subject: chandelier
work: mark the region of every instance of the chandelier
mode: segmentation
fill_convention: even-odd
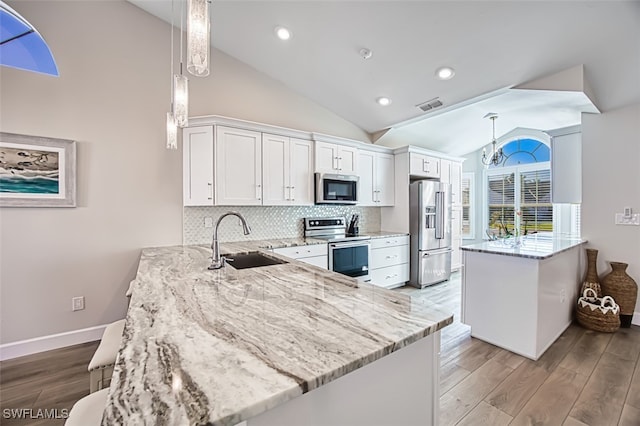
[[[488,166],[490,165],[497,166],[503,162],[504,156],[502,148],[496,150],[497,142],[495,136],[495,121],[498,117],[498,114],[494,113],[488,113],[482,118],[489,118],[492,122],[493,131],[492,144],[492,152],[490,157],[487,157],[486,148],[483,148],[481,160],[483,164]]]

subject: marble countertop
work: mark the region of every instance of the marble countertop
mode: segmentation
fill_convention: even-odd
[[[521,242],[520,246],[512,246],[516,240],[512,239],[491,241],[461,246],[461,250],[527,258],[534,259],[544,259],[549,258],[557,254],[586,243],[587,241],[582,239],[555,237],[547,235],[539,235],[535,234],[519,238]]]
[[[241,247],[247,245],[253,249],[273,249],[289,247],[321,244],[325,244],[328,242],[322,239],[298,237],[292,238],[284,238],[231,243],[225,243],[230,247],[233,245]],[[359,235],[368,236],[372,238],[380,238],[402,236],[409,235],[406,233],[383,231],[378,231],[374,232],[365,232]]]
[[[379,238],[392,237],[407,236],[410,234],[406,233],[397,232],[385,231],[379,231],[377,232],[366,232],[362,235],[366,235],[371,237],[372,238]]]
[[[143,249],[135,282],[118,359],[115,367],[102,424],[194,424],[233,425],[321,386],[441,329],[453,321],[453,315],[430,302],[413,300],[407,295],[357,281],[351,278],[293,260],[285,264],[240,270],[228,266],[221,270],[209,271],[211,250],[205,246],[177,246]],[[221,244],[222,253],[256,250],[256,242]],[[263,250],[267,256],[282,257]]]

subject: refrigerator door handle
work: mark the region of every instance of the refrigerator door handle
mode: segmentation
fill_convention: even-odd
[[[426,257],[431,256],[444,254],[453,252],[453,250],[451,249],[446,249],[442,250],[432,250],[428,252],[424,253],[422,253],[422,257]]]
[[[444,237],[444,193],[439,190],[436,194],[436,224],[435,235],[436,239],[443,239]]]

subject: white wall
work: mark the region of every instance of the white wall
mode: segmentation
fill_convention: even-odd
[[[135,274],[141,247],[180,244],[182,240],[181,152],[164,150],[164,119],[169,106],[169,25],[122,0],[95,1],[14,1],[8,3],[36,27],[51,47],[61,73],[58,78],[2,67],[0,71],[2,94],[0,101],[1,131],[78,140],[78,207],[73,209],[35,208],[0,208],[0,344],[99,325],[124,317],[126,310],[125,290]],[[201,80],[191,78],[191,115],[218,114],[367,141],[367,133],[327,110],[287,89],[281,84],[214,49],[212,76]],[[71,312],[71,297],[86,296],[86,310]]]
[[[623,108],[606,112],[600,115],[583,114],[582,121],[582,236],[589,241],[588,247],[598,249],[598,272],[601,277],[611,270],[607,262],[616,261],[628,263],[627,273],[640,285],[640,226],[626,226],[614,225],[614,214],[622,212],[625,206],[633,207],[635,213],[640,213],[640,146],[638,142],[640,133],[640,103]],[[640,312],[640,304],[636,303],[636,312]]]

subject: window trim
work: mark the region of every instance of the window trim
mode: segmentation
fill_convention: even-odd
[[[476,204],[475,195],[475,172],[463,172],[461,178],[461,187],[462,183],[465,179],[469,180],[469,233],[465,234],[461,232],[461,238],[465,240],[475,240],[475,208]],[[461,216],[460,220],[462,226],[463,215],[461,210]],[[461,197],[461,206],[463,210],[465,205],[464,205]]]

